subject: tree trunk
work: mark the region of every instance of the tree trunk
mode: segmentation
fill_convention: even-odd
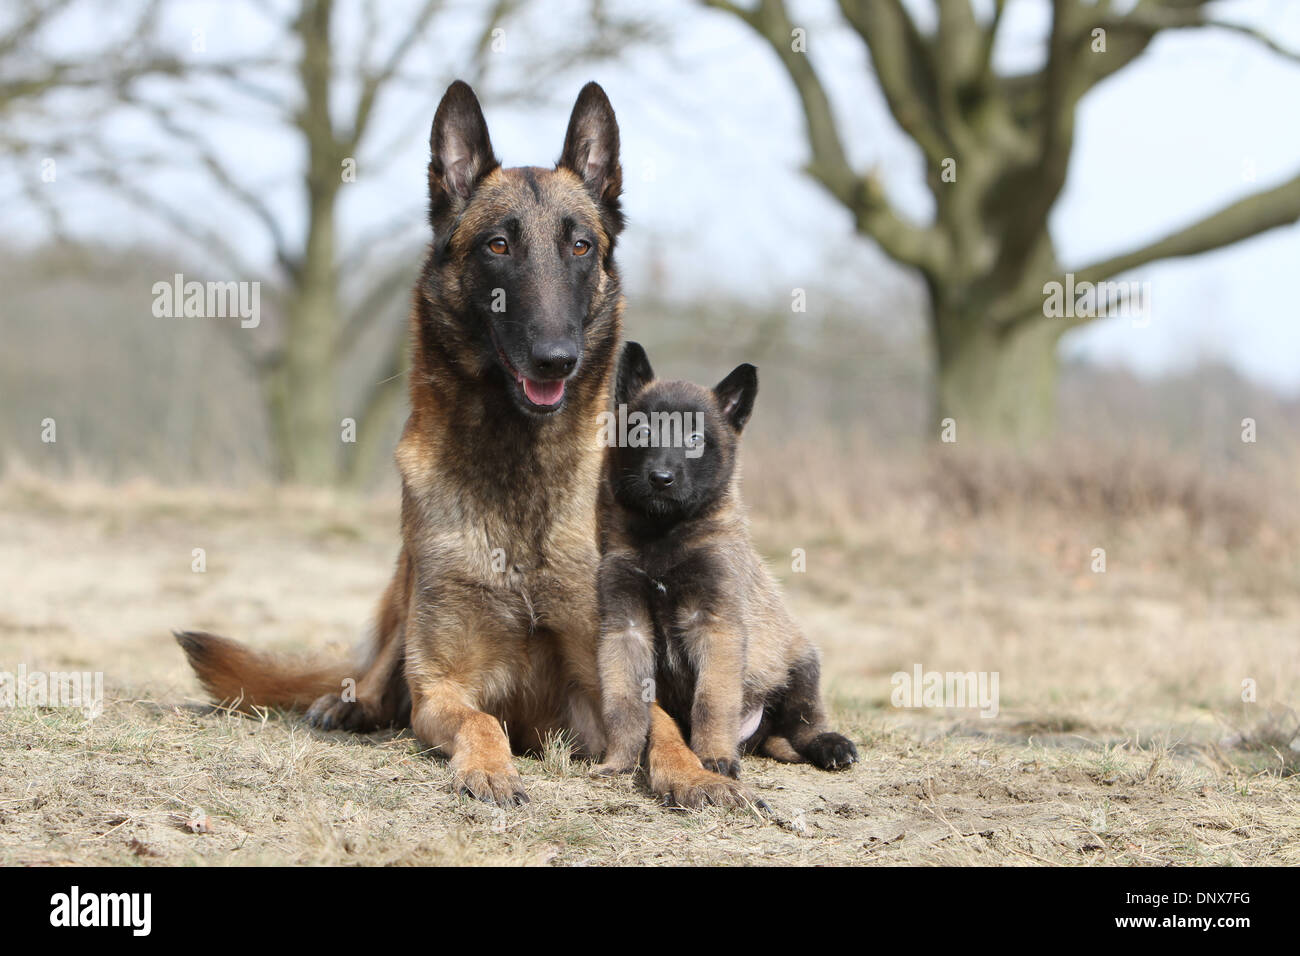
[[[333,484],[338,478],[341,429],[337,403],[334,340],[338,323],[338,305],[333,246],[333,196],[319,201],[322,207],[312,212],[303,270],[297,291],[289,307],[289,322],[284,373],[285,400],[279,411],[285,416],[285,426],[276,430],[288,440],[287,479],[310,484]]]
[[[1025,446],[1048,435],[1054,426],[1059,365],[1057,347],[1062,330],[1060,323],[1044,320],[1029,322],[1003,337],[979,317],[937,307],[932,323],[937,361],[935,434],[940,434],[945,419],[955,420],[957,440]]]
[[[305,99],[296,118],[307,148],[306,192],[308,221],[305,245],[287,314],[288,323],[279,409],[283,424],[275,430],[288,442],[285,479],[311,484],[333,484],[339,476],[341,429],[336,390],[337,359],[335,351],[340,312],[335,245],[335,214],[340,182],[341,147],[329,112],[332,68],[331,31],[332,5],[331,0],[304,1],[296,24],[303,46],[299,70]]]

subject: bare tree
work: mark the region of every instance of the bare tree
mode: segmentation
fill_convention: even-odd
[[[770,45],[791,79],[803,108],[811,157],[806,171],[852,213],[858,232],[874,240],[894,260],[919,272],[929,293],[929,321],[937,369],[934,403],[938,417],[959,420],[964,434],[1019,442],[1045,434],[1054,423],[1058,338],[1092,317],[1052,318],[1044,307],[1044,284],[1065,278],[1048,227],[1048,216],[1064,184],[1074,140],[1077,107],[1090,90],[1137,59],[1160,32],[1184,29],[1219,29],[1247,36],[1275,55],[1298,58],[1258,31],[1212,18],[1206,0],[1139,0],[1124,13],[1110,0],[1051,0],[1052,17],[1045,64],[1035,72],[1004,76],[994,69],[992,52],[1008,0],[993,0],[991,17],[979,18],[970,0],[935,0],[937,28],[923,32],[902,0],[839,0],[840,15],[868,50],[873,71],[894,119],[921,150],[935,207],[934,221],[921,225],[899,215],[873,175],[855,170],[847,157],[840,128],[820,76],[800,43],[783,0],[762,0],[750,8],[728,0],[704,0],[740,19]],[[1151,243],[1072,270],[1076,286],[1103,281],[1157,260],[1194,255],[1300,220],[1300,174],[1280,186],[1250,195]]]
[[[47,48],[72,13],[83,12],[100,19],[115,19],[109,2],[62,0],[20,0],[7,6],[0,18],[0,154],[27,172],[16,178],[19,189],[33,205],[43,211],[57,234],[63,233],[60,210],[45,186],[58,180],[56,157],[67,153],[68,143],[46,121],[54,110],[51,102],[57,94],[78,93],[87,111],[100,111],[126,97],[134,84],[146,77],[175,76],[185,67],[179,58],[150,48],[148,41],[158,18],[158,2],[144,3],[129,16],[116,16],[121,29],[96,38],[76,55],[50,53]],[[93,132],[82,128],[77,133],[83,141]]]

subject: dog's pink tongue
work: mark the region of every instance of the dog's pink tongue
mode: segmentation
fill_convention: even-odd
[[[565,384],[563,380],[551,382],[537,382],[524,378],[524,390],[527,397],[534,405],[545,406],[551,406],[557,404],[562,398],[564,394]]]

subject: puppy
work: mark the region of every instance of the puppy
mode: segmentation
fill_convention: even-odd
[[[777,584],[752,546],[739,492],[738,442],[755,402],[758,370],[742,363],[712,390],[683,381],[656,381],[643,347],[628,341],[621,354],[615,389],[617,412],[606,419],[606,464],[599,509],[601,552],[598,587],[601,627],[598,661],[608,745],[601,773],[629,772],[637,766],[647,739],[651,704],[656,700],[680,724],[706,769],[738,778],[741,753],[760,752],[780,760],[811,763],[826,770],[846,768],[858,759],[852,741],[828,729],[819,689],[820,654],[787,613]]]

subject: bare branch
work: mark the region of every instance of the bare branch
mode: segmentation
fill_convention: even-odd
[[[192,71],[201,75],[205,70],[224,79],[231,89],[272,108],[279,118],[286,119],[291,116],[293,108],[292,102],[280,93],[249,78],[245,73],[255,65],[245,63],[218,63]],[[264,67],[283,66],[279,63],[259,61],[256,65]]]
[[[21,19],[6,33],[0,36],[0,58],[8,55],[19,49],[30,45],[37,35],[64,10],[70,6],[70,0],[56,0],[56,2],[28,4],[25,16]]]
[[[299,15],[294,22],[294,29],[303,47],[296,71],[304,100],[294,117],[294,123],[310,144],[331,144],[333,152],[341,153],[331,117],[329,104],[332,68],[332,52],[330,48],[330,30],[333,4],[331,0],[319,0],[312,2],[304,1]],[[308,172],[308,180],[317,178],[325,172],[314,165],[322,151],[312,147],[309,152],[313,165]],[[333,156],[326,161],[332,166],[328,175],[333,175]]]
[[[365,332],[377,320],[385,314],[384,308],[396,294],[410,291],[417,267],[413,258],[403,256],[397,258],[397,264],[373,282],[357,304],[350,310],[349,315],[335,340],[334,351],[337,356],[347,355]]]
[[[1300,220],[1300,174],[1292,179],[1271,189],[1249,195],[1196,222],[1175,231],[1152,243],[1074,271],[1077,281],[1099,281],[1154,261],[1188,256],[1214,250]]]
[[[347,152],[352,153],[363,137],[372,114],[375,102],[384,87],[397,72],[414,45],[422,36],[442,4],[441,0],[427,0],[412,23],[404,29],[402,37],[390,52],[382,67],[374,72],[363,72],[360,92],[354,115],[351,132],[347,138],[345,148]]]
[[[770,44],[791,77],[802,104],[809,144],[812,155],[807,171],[854,214],[857,228],[877,241],[895,260],[934,271],[945,246],[937,232],[905,222],[892,208],[875,178],[859,176],[849,163],[825,89],[809,57],[792,49],[792,24],[781,0],[764,0],[753,10],[742,8],[727,0],[706,0],[707,5],[724,10],[743,20]]]
[[[1279,56],[1300,64],[1300,51],[1292,50],[1284,47],[1275,40],[1262,32],[1244,25],[1219,21],[1206,21],[1199,25],[1205,28],[1217,29],[1235,33],[1251,39],[1263,45],[1266,49]]]
[[[508,100],[517,104],[539,104],[551,102],[543,91],[553,80],[571,72],[575,67],[624,58],[628,49],[640,43],[654,42],[662,36],[662,29],[652,18],[637,16],[611,15],[602,0],[589,0],[590,32],[571,30],[572,42],[516,61],[516,72],[523,79],[508,86],[498,82],[488,88],[488,93],[494,100]],[[474,65],[479,81],[474,84],[477,89],[487,76],[492,29],[516,10],[514,5],[498,0],[487,20],[479,41],[490,45],[481,49]],[[520,2],[517,9],[528,9]]]
[[[384,248],[387,244],[411,239],[417,228],[427,228],[423,211],[416,208],[407,208],[364,233],[349,243],[351,249],[340,259],[340,271],[344,274],[356,274],[360,272],[369,258]],[[411,257],[413,261],[419,258],[418,254]]]
[[[978,73],[982,64],[983,42],[983,32],[976,20],[970,0],[938,0],[939,17],[937,34],[935,38],[935,54],[932,58],[937,76],[942,78],[942,86],[954,90],[971,81]]]
[[[947,237],[934,228],[917,226],[902,219],[889,203],[877,178],[873,173],[856,180],[849,208],[855,218],[855,225],[858,231],[874,239],[886,253],[900,263],[913,266],[933,277],[945,271],[950,258],[950,245]]]
[[[166,132],[189,145],[195,152],[201,164],[224,190],[262,222],[271,237],[277,262],[290,277],[296,276],[301,267],[298,257],[291,249],[278,218],[258,194],[239,183],[217,156],[207,141],[193,131],[180,125],[167,111],[156,104],[134,100],[138,105],[145,109]]]
[[[1300,174],[1276,187],[1246,196],[1195,222],[1180,228],[1155,241],[1072,271],[1076,285],[1086,282],[1096,283],[1153,262],[1196,255],[1218,249],[1280,227],[1300,221]],[[1042,301],[1038,291],[1030,289],[997,325],[1006,332],[1042,315],[1037,311]],[[1080,326],[1091,319],[1075,319],[1071,324]]]
[[[1204,0],[1178,3],[1168,0],[1164,3],[1158,3],[1153,0],[1143,0],[1128,14],[1116,17],[1104,17],[1096,24],[1112,33],[1133,33],[1149,37],[1161,31],[1192,28],[1216,29],[1238,34],[1260,44],[1278,56],[1300,63],[1300,52],[1284,47],[1268,34],[1249,25],[1209,18],[1203,12]]]
[[[993,74],[992,63],[992,57],[998,33],[1006,7],[1007,0],[995,0],[995,4],[993,16],[989,25],[982,33],[982,45],[979,70],[986,78]]]
[[[521,0],[494,0],[476,44],[471,59],[473,65],[470,72],[472,77],[471,86],[478,86],[487,74],[488,57],[495,39],[494,32],[516,12]]]
[[[188,217],[175,208],[128,181],[112,167],[106,167],[90,173],[106,181],[122,196],[142,210],[149,213],[191,241],[224,264],[238,276],[255,276],[259,272],[243,258],[238,248],[218,232]]]
[[[920,147],[933,167],[955,154],[951,137],[942,125],[934,55],[900,0],[840,0],[841,10],[850,24],[868,46],[877,78],[893,116],[902,128]]]
[[[1041,73],[1006,81],[1004,87],[1013,98],[1019,96],[1022,119],[1029,119],[1039,132],[1038,154],[1034,162],[1019,172],[1014,214],[1007,219],[1004,239],[994,268],[1003,284],[1016,285],[1029,265],[1034,245],[1046,230],[1049,213],[1065,182],[1074,141],[1075,114],[1081,98],[1098,83],[1134,61],[1161,31],[1186,28],[1215,28],[1236,31],[1263,43],[1276,53],[1294,59],[1299,58],[1253,28],[1206,19],[1202,9],[1206,0],[1141,0],[1123,16],[1074,0],[1052,0],[1053,18],[1048,43],[1048,62]],[[1099,28],[1106,30],[1106,51],[1094,52],[1091,47],[1092,31]],[[1025,113],[1026,97],[1033,100],[1032,108]]]

